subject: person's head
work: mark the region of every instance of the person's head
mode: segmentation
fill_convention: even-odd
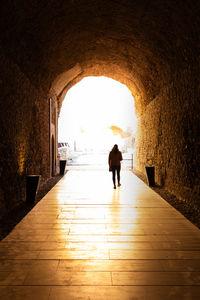
[[[117,152],[119,151],[118,146],[116,143],[113,147],[112,151]]]

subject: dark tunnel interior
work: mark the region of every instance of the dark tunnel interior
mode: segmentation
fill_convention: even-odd
[[[25,200],[25,175],[30,174],[40,174],[42,185],[52,176],[52,154],[50,148],[52,136],[56,138],[56,122],[49,114],[58,116],[64,98],[69,89],[86,76],[108,76],[126,85],[133,95],[138,119],[138,136],[136,148],[136,168],[141,174],[145,174],[145,166],[149,164],[155,166],[156,184],[162,187],[183,202],[187,202],[197,211],[200,207],[200,189],[199,156],[200,108],[199,104],[200,86],[199,68],[200,64],[200,5],[198,1],[140,0],[91,1],[87,0],[47,1],[2,0],[0,5],[1,9],[0,25],[1,35],[0,61],[1,67],[0,79],[1,93],[0,109],[1,113],[0,123],[1,150],[0,163],[0,216],[4,215],[10,210]]]

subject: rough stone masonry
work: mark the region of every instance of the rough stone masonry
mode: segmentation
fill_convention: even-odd
[[[12,208],[25,200],[25,175],[30,174],[40,174],[42,184],[53,175],[51,163],[57,165],[57,158],[52,148],[52,131],[49,99],[54,102],[55,113],[58,114],[68,89],[86,76],[108,76],[127,85],[134,97],[138,121],[136,164],[137,169],[144,174],[146,165],[153,164],[156,170],[156,182],[175,195],[182,201],[189,201],[195,207],[199,207],[200,197],[199,153],[200,111],[199,103],[200,23],[200,3],[194,0],[177,1],[165,0],[154,0],[150,1],[140,0],[100,1],[54,0],[44,1],[2,0],[0,6],[1,15],[0,20],[1,39],[0,58],[1,69],[0,76],[1,97],[0,106],[0,172],[1,176],[0,187],[0,217]]]

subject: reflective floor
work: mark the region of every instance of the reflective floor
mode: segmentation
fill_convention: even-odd
[[[39,300],[72,299],[154,299],[200,299],[200,231],[145,184],[129,171],[122,171],[121,187],[114,190],[112,185],[111,174],[104,170],[70,170],[59,182],[32,210],[0,244],[0,299],[35,299]]]

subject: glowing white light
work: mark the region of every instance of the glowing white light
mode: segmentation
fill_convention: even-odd
[[[72,145],[76,140],[80,147],[90,147],[99,150],[105,148],[109,149],[116,143],[120,145],[125,143],[120,135],[113,135],[113,131],[108,128],[112,126],[117,126],[126,132],[128,128],[134,135],[136,126],[136,119],[134,111],[134,100],[128,88],[124,85],[110,78],[104,77],[86,77],[69,90],[62,105],[58,126],[58,138],[59,142],[67,142]]]

